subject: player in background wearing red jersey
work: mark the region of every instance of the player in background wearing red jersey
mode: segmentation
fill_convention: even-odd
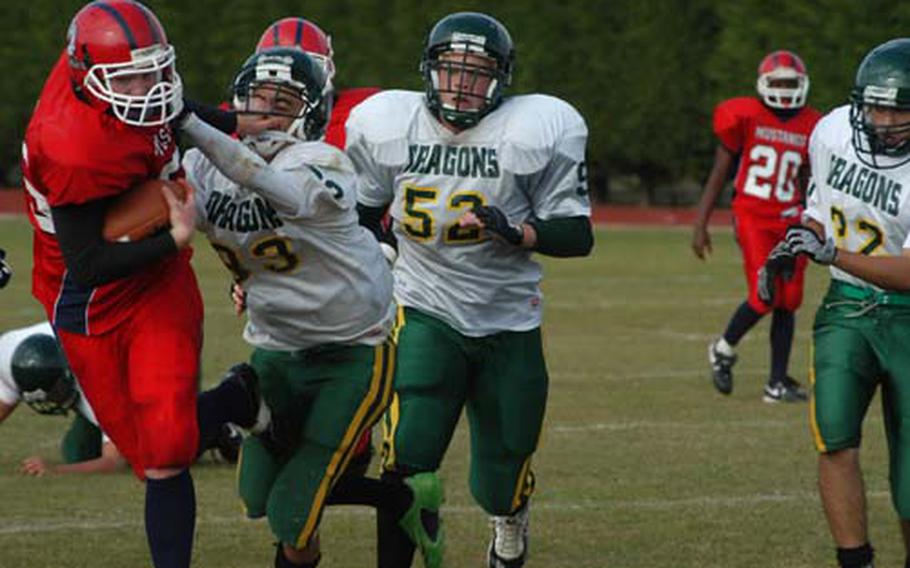
[[[202,335],[202,302],[190,261],[196,211],[191,191],[184,202],[166,190],[171,227],[138,242],[108,242],[101,237],[105,213],[111,199],[148,178],[175,179],[183,176],[170,122],[183,108],[181,80],[175,69],[175,52],[155,14],[134,0],[101,0],[88,4],[75,15],[68,29],[68,44],[47,79],[25,134],[22,167],[34,236],[33,294],[43,305],[68,361],[101,425],[140,478],[146,480],[145,527],[155,568],[189,568],[195,522],[195,494],[188,468],[200,443],[226,420],[250,428],[260,406],[254,382],[228,381],[209,404],[196,404],[196,390]]]
[[[795,53],[782,50],[767,55],[759,64],[757,85],[758,97],[738,97],[721,102],[714,111],[713,128],[719,140],[713,165],[698,207],[691,245],[696,256],[702,260],[713,250],[707,224],[718,196],[722,190],[737,159],[739,164],[734,183],[735,192],[732,204],[737,242],[741,248],[749,296],[735,311],[722,335],[709,345],[709,357],[715,389],[728,396],[733,388],[732,368],[737,359],[734,349],[744,335],[767,313],[773,310],[770,335],[771,351],[771,372],[763,393],[765,402],[806,401],[806,390],[786,373],[794,334],[794,314],[802,300],[805,260],[800,259],[788,280],[779,278],[771,305],[759,299],[757,289],[758,272],[774,245],[783,237],[788,226],[799,222],[804,202],[804,186],[808,171],[807,147],[809,136],[822,114],[805,104],[810,85],[805,65]]]
[[[325,90],[329,104],[327,108],[330,114],[324,138],[326,142],[343,150],[345,146],[345,124],[352,109],[365,99],[382,90],[374,87],[351,88],[336,90],[334,86],[335,68],[331,43],[331,37],[313,22],[299,17],[288,17],[279,20],[267,27],[256,46],[257,52],[274,47],[289,47],[301,49],[322,67],[328,78]]]

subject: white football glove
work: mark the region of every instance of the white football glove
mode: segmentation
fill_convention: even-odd
[[[836,259],[837,253],[837,249],[833,239],[829,237],[823,241],[811,228],[800,225],[795,225],[788,228],[785,238],[787,247],[792,254],[805,254],[815,262],[824,265],[831,265]]]

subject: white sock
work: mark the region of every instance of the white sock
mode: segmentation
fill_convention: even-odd
[[[715,347],[717,351],[726,356],[734,356],[734,351],[733,347],[726,341],[724,337],[720,337],[715,343]]]

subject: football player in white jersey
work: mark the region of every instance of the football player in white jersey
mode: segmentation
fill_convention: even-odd
[[[388,208],[400,252],[394,268],[396,298],[403,313],[393,404],[387,415],[383,468],[386,479],[437,471],[464,406],[472,429],[470,486],[475,499],[491,517],[494,529],[487,556],[490,567],[522,567],[527,556],[528,504],[534,483],[530,465],[539,438],[549,385],[541,343],[541,270],[532,252],[564,257],[588,255],[593,243],[585,168],[586,124],[575,108],[557,98],[539,94],[503,97],[512,77],[514,51],[510,34],[500,22],[485,14],[463,12],[443,17],[429,32],[421,64],[426,92],[384,91],[359,104],[348,119],[346,149],[364,181],[358,201],[362,222],[379,234],[381,214]],[[408,540],[432,544],[423,548],[425,565],[438,565],[442,525],[429,514],[400,531],[394,522],[379,515],[380,566],[391,568],[410,566],[414,551]]]
[[[61,451],[65,462],[70,463],[82,462],[99,457],[101,452],[102,435],[92,410],[73,377],[49,323],[45,322],[7,331],[0,336],[0,423],[4,422],[22,401],[39,414],[63,416],[72,411],[75,417],[61,444]]]
[[[62,463],[54,463],[39,456],[31,456],[23,460],[21,470],[24,474],[40,476],[49,473],[105,473],[115,471],[126,465],[126,461],[112,442],[100,429],[93,411],[71,371],[50,324],[45,322],[0,333],[0,423],[4,422],[14,411],[23,402],[39,414],[63,416],[73,412],[75,416],[61,443]],[[200,441],[200,453],[211,448],[225,461],[236,462],[242,435],[231,424],[223,423],[216,436],[209,436]],[[198,400],[201,405],[216,405],[225,403],[221,386],[200,393]],[[238,367],[234,367],[225,377],[225,381],[235,384]]]
[[[325,126],[325,73],[308,55],[299,49],[277,47],[258,51],[243,65],[234,82],[234,105],[238,112],[275,117],[274,129],[235,140],[209,126],[191,113],[182,118],[178,127],[197,148],[186,153],[183,164],[190,184],[196,188],[200,227],[244,291],[247,317],[244,338],[255,348],[250,362],[259,376],[263,399],[271,410],[271,429],[245,439],[238,486],[249,518],[267,517],[278,541],[275,567],[315,567],[320,557],[317,529],[324,508],[335,492],[361,435],[377,421],[390,402],[395,356],[393,330],[396,316],[390,270],[374,237],[357,222],[356,197],[359,183],[352,164],[342,151],[320,140]],[[421,509],[436,509],[420,486],[375,481],[380,489],[376,501],[391,501],[394,516],[419,516]]]
[[[819,456],[819,491],[840,564],[844,568],[873,567],[873,549],[869,541],[864,488],[859,459],[863,419],[877,388],[881,386],[889,451],[892,501],[900,519],[905,545],[910,542],[910,440],[905,423],[910,417],[910,299],[910,38],[889,41],[868,52],[857,71],[850,104],[834,109],[819,122],[812,135],[809,150],[812,180],[803,226],[792,227],[765,265],[768,274],[792,261],[792,255],[803,254],[819,264],[831,266],[831,285],[816,315],[813,334],[814,358],[810,377],[812,384],[811,428]]]

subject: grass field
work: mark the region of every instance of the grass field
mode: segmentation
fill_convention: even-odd
[[[535,462],[538,490],[532,505],[532,556],[528,567],[729,568],[834,566],[833,551],[815,491],[815,459],[804,405],[767,405],[760,400],[767,371],[767,322],[762,322],[740,346],[734,394],[726,399],[713,392],[706,364],[706,345],[722,328],[744,294],[738,254],[729,231],[715,234],[715,255],[707,265],[696,261],[688,251],[688,230],[610,229],[599,231],[594,255],[584,260],[546,261],[546,346],[552,383],[545,430]],[[143,488],[127,473],[90,477],[25,478],[16,473],[20,459],[35,452],[54,459],[66,420],[38,416],[24,409],[0,427],[0,568],[52,566],[104,568],[149,565],[142,522]],[[272,566],[271,536],[265,523],[243,520],[234,490],[233,470],[205,461],[194,469],[198,506],[195,567],[251,568]],[[473,504],[466,485],[467,436],[462,423],[441,472],[447,489],[448,567],[482,567],[488,534],[485,515]],[[200,239],[195,262],[206,301],[205,383],[212,383],[229,364],[247,357],[248,350],[239,337],[241,322],[230,314],[224,272]],[[876,403],[870,413],[864,452],[873,539],[882,567],[902,564],[903,556],[889,499],[880,411]],[[330,508],[323,522],[323,567],[375,567],[372,511],[356,508]],[[30,231],[24,219],[0,220],[0,240],[17,272],[9,288],[0,293],[0,329],[37,322],[43,314],[29,294]],[[810,320],[828,276],[810,267],[805,311],[800,314],[791,370],[796,377],[805,381]]]

